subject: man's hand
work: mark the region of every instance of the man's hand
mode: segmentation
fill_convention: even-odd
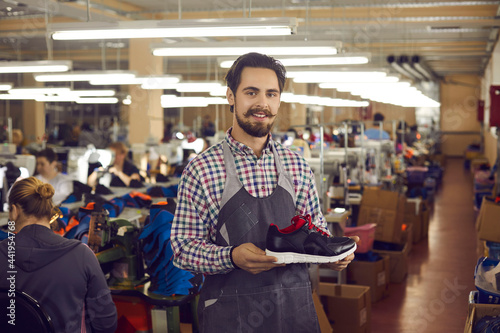
[[[232,258],[236,266],[248,272],[253,274],[257,274],[271,269],[277,267],[282,267],[286,264],[274,264],[277,260],[277,258],[272,256],[267,256],[265,252],[251,243],[245,243],[241,245],[236,247],[235,247],[232,253]]]
[[[341,260],[334,263],[330,263],[326,264],[330,269],[337,271],[341,271],[347,267],[355,257],[354,253]],[[353,239],[357,244],[359,241],[359,237],[357,236],[353,236],[349,238]]]

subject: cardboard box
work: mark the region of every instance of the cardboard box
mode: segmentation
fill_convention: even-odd
[[[371,311],[370,288],[365,286],[346,285],[342,285],[320,282],[319,289],[319,295],[328,317],[332,325],[334,332],[367,333],[371,332]]]
[[[332,333],[333,331],[327,316],[322,305],[318,295],[315,291],[312,296],[318,319],[321,333]]]
[[[500,305],[486,304],[480,304],[470,303],[469,306],[468,316],[466,320],[466,324],[465,326],[464,333],[472,333],[474,326],[478,320],[486,316],[500,316]]]
[[[422,223],[422,206],[423,206],[421,198],[408,198],[405,204],[405,208],[404,223],[413,226],[413,240],[412,238],[413,243],[419,242],[422,238],[422,232],[423,228]]]
[[[500,204],[495,204],[490,197],[484,197],[482,202],[480,211],[478,217],[476,221],[476,227],[478,234],[479,239],[495,242],[500,242]]]
[[[374,252],[384,255],[389,256],[390,260],[390,272],[389,274],[390,278],[390,282],[399,283],[403,282],[407,275],[408,271],[408,252],[409,254],[408,246],[409,242],[407,242],[401,251],[390,251],[384,250],[374,249]]]
[[[371,300],[373,303],[389,295],[390,267],[390,259],[388,256],[382,255],[380,260],[374,262],[355,260],[350,263],[347,269],[347,279],[348,283],[359,285],[369,286],[371,293]]]
[[[396,192],[381,190],[366,190],[363,194],[358,220],[358,226],[370,223],[376,223],[377,227],[375,233],[375,240],[388,242],[399,243],[401,240],[401,228],[404,216],[405,200],[406,202],[405,196]]]

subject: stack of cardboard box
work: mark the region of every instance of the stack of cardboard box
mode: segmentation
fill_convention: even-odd
[[[390,282],[401,283],[405,278],[408,271],[408,258],[409,248],[408,244],[412,241],[406,239],[403,235],[402,227],[404,219],[406,199],[405,196],[396,192],[381,190],[369,190],[364,192],[361,204],[357,225],[362,225],[368,223],[376,223],[375,240],[384,243],[400,245],[398,251],[385,250],[379,249],[375,246],[374,252],[389,257],[390,266],[389,279]]]

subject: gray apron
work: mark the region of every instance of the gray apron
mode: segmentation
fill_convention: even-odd
[[[285,267],[278,267],[255,275],[240,269],[235,269],[226,274],[207,275],[201,291],[198,309],[201,331],[205,333],[216,333],[229,332],[233,333],[262,332],[282,333],[301,332],[307,333],[320,332],[318,321],[312,298],[308,269],[305,264],[292,264]],[[273,144],[272,149],[278,174],[278,185],[270,196],[263,198],[255,198],[245,190],[238,176],[233,156],[225,140],[223,146],[226,177],[217,226],[216,244],[222,246],[236,246],[249,242],[264,250],[267,231],[270,224],[274,222],[280,229],[290,225],[291,219],[295,214],[295,194],[291,177],[283,171],[280,159]]]

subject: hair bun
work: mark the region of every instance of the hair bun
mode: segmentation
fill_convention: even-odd
[[[54,188],[50,184],[46,183],[38,185],[38,186],[35,192],[39,194],[41,198],[46,199],[51,199],[53,196],[55,192]]]

